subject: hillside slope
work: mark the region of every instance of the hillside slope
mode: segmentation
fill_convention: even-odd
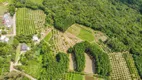
[[[142,57],[142,33],[142,26],[141,28],[142,19],[141,21],[142,16],[140,12],[140,6],[141,4],[133,0],[133,1],[128,0],[124,1],[120,0],[119,1],[113,0],[82,0],[61,0],[63,1],[57,0],[44,0],[43,4],[48,10],[48,20],[46,21],[54,21],[54,23],[55,27],[61,30],[67,29],[69,26],[65,24],[64,26],[65,21],[66,22],[64,19],[71,17],[72,20],[75,20],[75,22],[92,28],[95,30],[98,30],[103,32],[107,34],[110,38],[106,43],[114,52],[125,51],[130,51],[133,55],[134,53],[134,59],[140,75],[142,76],[142,66],[140,66],[142,63],[140,63],[141,61],[140,57]],[[142,0],[138,0],[140,1]]]
[[[34,3],[28,4],[24,2],[22,2],[26,0],[21,0],[23,1],[19,4],[20,1],[15,0],[15,6],[18,7],[26,7],[34,9],[42,9],[47,14],[46,21],[47,24],[53,25],[58,29],[62,31],[64,31],[74,23],[78,23],[92,28],[92,29],[101,31],[108,35],[110,39],[109,39],[104,43],[114,52],[119,52],[128,51],[133,54],[133,57],[138,70],[141,77],[142,77],[142,30],[142,24],[141,4],[142,6],[141,2],[142,0],[95,0],[43,0],[43,5],[39,5]]]

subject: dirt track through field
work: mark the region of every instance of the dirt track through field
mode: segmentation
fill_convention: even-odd
[[[69,54],[69,70],[73,71],[74,69],[75,64],[74,61],[74,56],[71,54]]]

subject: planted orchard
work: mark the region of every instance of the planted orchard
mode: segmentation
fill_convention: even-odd
[[[17,10],[16,21],[17,28],[16,32],[17,30],[17,35],[22,35],[20,34],[27,35],[35,34],[39,32],[40,32],[41,28],[45,27],[44,26],[45,20],[45,15],[42,11],[38,10],[32,10],[25,8],[20,8]]]
[[[114,80],[131,80],[131,75],[127,66],[125,59],[123,58],[123,54],[121,53],[110,53],[109,56],[112,69],[111,75],[111,79]]]

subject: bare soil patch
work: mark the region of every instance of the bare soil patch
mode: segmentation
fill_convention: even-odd
[[[94,77],[89,76],[85,76],[85,80],[94,80]]]
[[[69,54],[69,70],[73,71],[75,69],[75,65],[74,58],[73,54]]]
[[[85,54],[85,58],[86,62],[85,63],[85,67],[84,72],[88,74],[89,72],[89,74],[93,74],[95,71],[95,66],[93,61],[89,55],[85,53],[83,54]]]

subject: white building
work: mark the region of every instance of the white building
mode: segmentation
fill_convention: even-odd
[[[3,35],[0,37],[0,41],[2,42],[6,42],[6,44],[9,40],[9,38]]]
[[[9,40],[10,39],[6,37],[4,40],[5,43],[6,41],[6,44]]]
[[[32,40],[35,41],[37,41],[38,43],[39,39],[37,35],[34,35]]]

